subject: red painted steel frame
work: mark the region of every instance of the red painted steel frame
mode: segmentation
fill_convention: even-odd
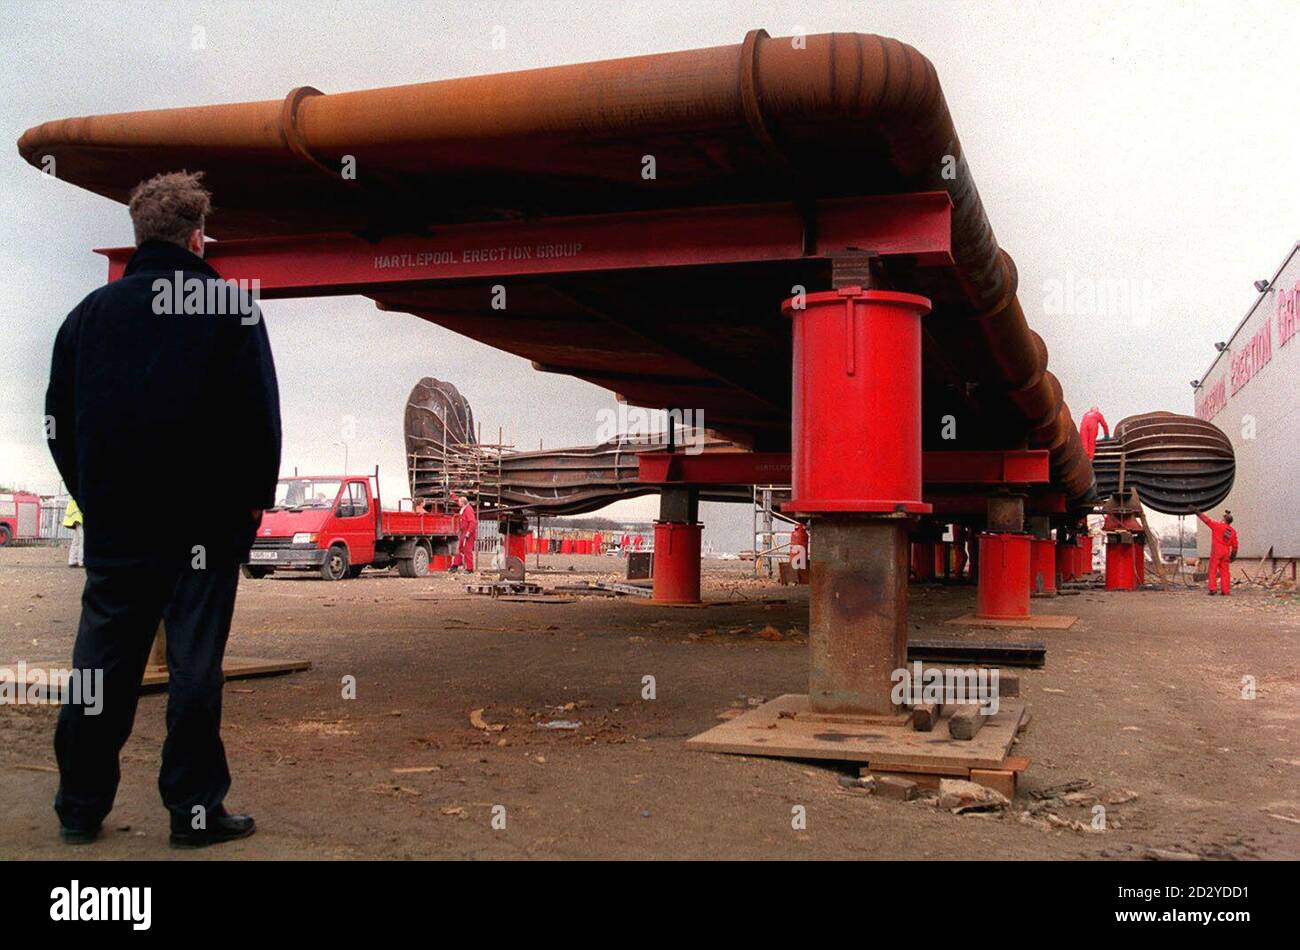
[[[786,203],[650,211],[434,227],[428,236],[396,235],[372,242],[347,234],[321,234],[211,242],[204,251],[210,263],[225,279],[259,280],[262,298],[366,292],[368,288],[435,281],[822,258],[857,251],[912,257],[924,265],[951,263],[951,201],[945,192],[922,193],[822,200],[806,210]],[[134,248],[98,249],[109,258],[109,280],[119,277]]]
[[[641,481],[659,484],[676,483],[705,485],[714,484],[789,484],[791,469],[790,453],[766,452],[709,452],[693,455],[680,452],[645,452],[638,456]],[[1050,480],[1049,453],[1045,450],[989,450],[985,451],[931,451],[922,453],[922,481],[926,487],[948,485],[1014,485],[1045,484]]]

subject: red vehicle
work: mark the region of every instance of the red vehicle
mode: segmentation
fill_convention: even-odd
[[[382,511],[376,470],[375,476],[296,476],[279,479],[275,506],[265,511],[242,574],[249,578],[262,578],[276,569],[306,569],[319,572],[321,578],[334,581],[358,576],[365,567],[384,568],[396,564],[403,578],[427,575],[431,555],[451,553],[457,536],[456,515],[446,512]]]
[[[27,540],[39,537],[41,515],[40,498],[35,494],[24,492],[0,493],[0,546],[12,540]]]

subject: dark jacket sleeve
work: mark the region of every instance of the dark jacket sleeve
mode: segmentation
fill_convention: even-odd
[[[45,427],[48,446],[68,492],[75,498],[80,495],[78,482],[75,407],[75,330],[78,311],[74,310],[64,322],[56,336],[52,358],[50,376],[45,399]]]
[[[236,417],[242,435],[243,477],[242,494],[249,509],[264,509],[273,506],[280,465],[281,449],[281,424],[277,377],[265,322],[259,311],[256,323],[244,324],[236,323],[237,342],[232,377],[239,410]]]

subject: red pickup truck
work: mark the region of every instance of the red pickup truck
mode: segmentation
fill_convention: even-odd
[[[265,511],[243,571],[245,578],[262,578],[276,569],[306,569],[317,571],[323,579],[334,581],[358,576],[365,567],[384,568],[396,564],[402,577],[418,577],[427,574],[432,554],[451,554],[457,538],[457,518],[449,512],[384,511],[380,503],[377,473],[373,476],[295,476],[278,480],[275,505]]]

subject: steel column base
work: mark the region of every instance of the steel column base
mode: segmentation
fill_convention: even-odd
[[[817,520],[818,557],[811,564],[810,621],[810,707],[817,712],[891,716],[898,712],[891,698],[894,671],[905,667],[907,638],[906,617],[906,591],[908,576],[908,548],[907,525],[903,519],[866,519],[849,516],[824,516]]]

